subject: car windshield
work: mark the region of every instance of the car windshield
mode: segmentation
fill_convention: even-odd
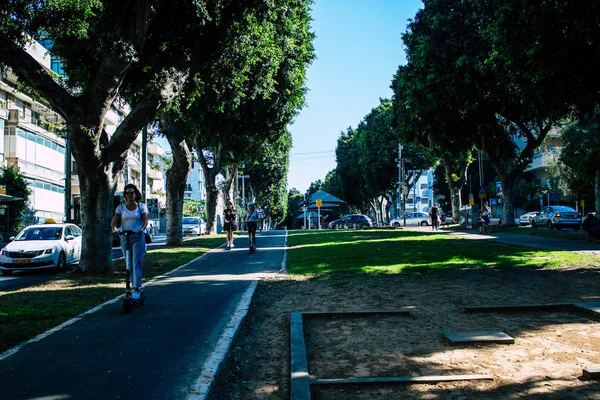
[[[62,227],[31,227],[23,230],[15,239],[15,241],[27,241],[50,240],[59,240],[62,235]]]
[[[196,218],[184,217],[182,223],[185,224],[198,224],[198,218]]]

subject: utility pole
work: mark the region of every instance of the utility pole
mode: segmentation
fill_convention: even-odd
[[[72,176],[71,163],[71,138],[69,126],[67,123],[66,127],[65,138],[65,174],[64,197],[64,202],[65,222],[67,223],[71,222],[71,180]]]
[[[239,175],[238,173],[238,179],[241,179],[242,181],[242,208],[246,209],[245,194],[245,179],[247,179],[251,177],[248,175]]]
[[[483,176],[483,162],[481,152],[482,151],[478,150],[479,163],[479,167],[480,187],[480,191],[482,187],[483,188],[484,177]],[[480,198],[480,209],[484,208],[483,207],[483,198]]]
[[[145,125],[142,130],[142,137],[141,160],[142,164],[141,173],[141,186],[142,202],[146,204],[147,188],[146,190],[147,182],[147,140],[148,132],[147,125]]]
[[[306,213],[307,209],[306,202],[306,193],[304,194],[303,209],[303,222],[304,230],[307,230],[307,226]]]
[[[397,216],[400,217],[401,205],[400,206],[401,200],[403,183],[402,164],[402,157],[401,155],[403,147],[400,143],[398,146],[398,157],[396,160],[398,163],[398,183],[399,181],[398,188],[397,210]]]

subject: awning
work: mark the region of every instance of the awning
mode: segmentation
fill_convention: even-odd
[[[2,204],[19,201],[23,200],[23,198],[13,196],[2,194],[0,194],[0,204]]]

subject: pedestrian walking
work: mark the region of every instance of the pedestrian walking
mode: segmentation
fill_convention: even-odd
[[[437,203],[434,203],[434,204],[430,210],[429,215],[431,219],[432,225],[432,230],[437,230],[439,229],[440,221],[440,214],[438,206],[437,208]]]
[[[227,243],[228,249],[234,248],[233,239],[233,233],[237,228],[237,214],[233,203],[230,199],[227,204],[223,217],[224,223],[223,227],[226,233],[227,239]]]
[[[491,209],[489,206],[488,202],[485,202],[483,207],[482,208],[481,212],[483,223],[483,233],[488,233],[491,215]]]

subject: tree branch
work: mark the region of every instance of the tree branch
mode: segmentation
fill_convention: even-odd
[[[137,136],[139,131],[156,115],[161,108],[165,106],[174,98],[178,95],[184,83],[188,76],[188,72],[175,72],[170,80],[160,89],[148,94],[135,106],[116,130],[107,146],[103,150],[103,159],[107,162],[117,161],[121,156],[131,145]]]

